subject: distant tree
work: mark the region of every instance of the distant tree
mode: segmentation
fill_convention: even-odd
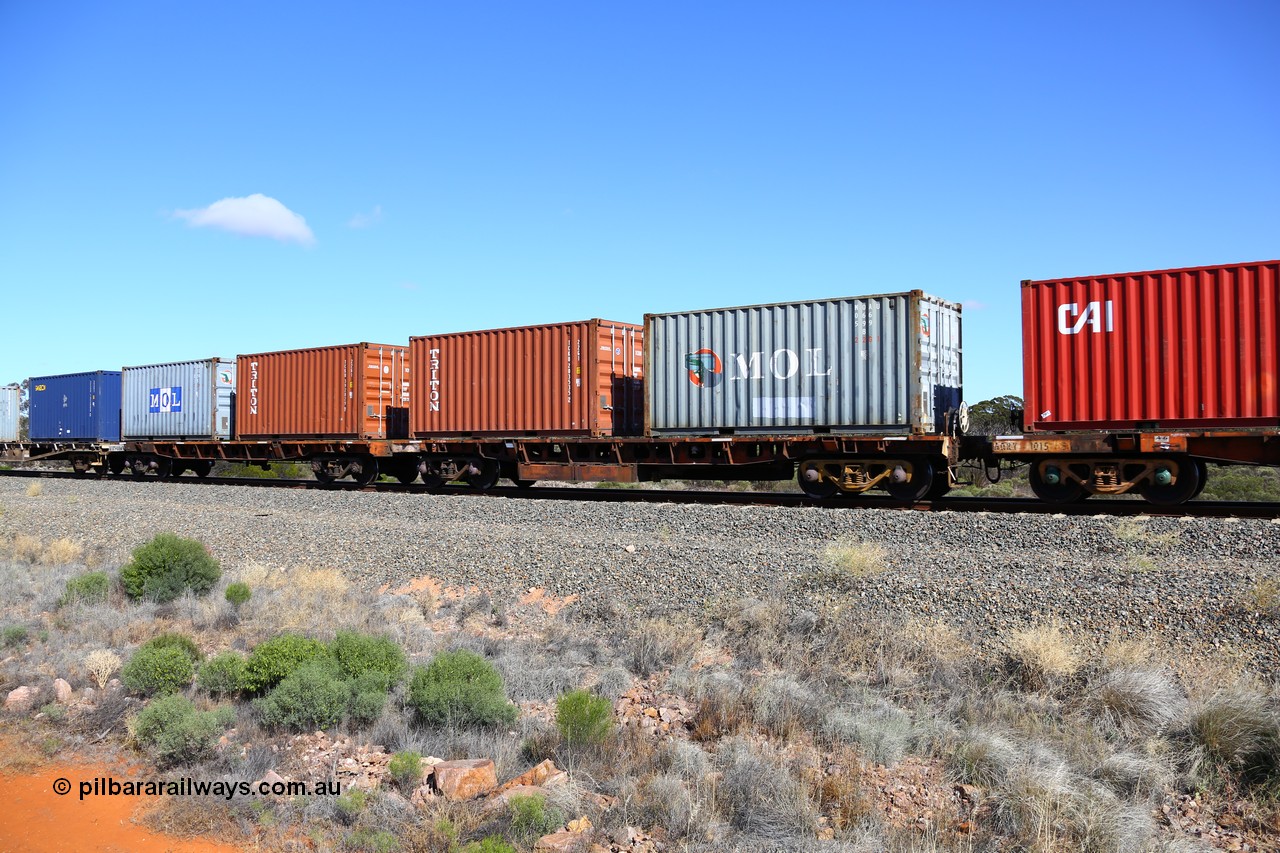
[[[27,441],[29,437],[29,378],[18,383],[20,391],[19,416],[19,441]]]
[[[968,434],[977,435],[996,435],[1022,431],[1022,423],[1023,399],[1016,395],[1002,395],[997,397],[974,404],[969,407],[970,423]]]

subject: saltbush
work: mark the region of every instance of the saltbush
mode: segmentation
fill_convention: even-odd
[[[409,702],[422,722],[433,725],[473,725],[490,726],[513,723],[519,710],[507,700],[501,677],[494,667],[482,657],[470,651],[459,650],[438,654],[428,666],[416,668],[410,681]]]
[[[261,643],[252,650],[245,666],[243,687],[248,692],[260,692],[275,686],[306,662],[328,657],[328,650],[322,642],[294,634],[283,634]]]
[[[13,648],[24,644],[28,641],[29,634],[28,627],[21,625],[12,625],[6,627],[0,635],[0,643],[6,648]]]
[[[121,680],[131,692],[148,695],[176,692],[190,685],[194,677],[194,662],[182,649],[175,646],[143,646],[137,650],[121,670]]]
[[[547,806],[545,794],[537,793],[529,795],[515,795],[510,797],[508,805],[511,816],[511,829],[520,838],[529,842],[554,831],[564,824],[564,814],[555,808]]]
[[[211,755],[217,736],[234,720],[234,711],[227,707],[200,713],[186,697],[171,695],[155,699],[135,717],[132,723],[133,736],[140,744],[153,750],[163,767],[197,761]]]
[[[358,724],[370,724],[380,717],[386,702],[388,689],[385,673],[369,672],[349,680],[351,695],[349,710],[352,721]]]
[[[245,673],[245,658],[238,653],[233,651],[226,651],[215,656],[201,666],[197,675],[197,685],[214,696],[229,696],[240,692],[243,688]]]
[[[254,703],[264,724],[270,727],[298,731],[310,731],[331,727],[341,720],[348,707],[350,696],[350,686],[341,676],[340,670],[330,658],[319,658],[302,664],[270,691],[267,696]]]
[[[252,594],[249,586],[242,582],[233,582],[227,586],[224,595],[226,600],[238,611],[240,607],[250,599]]]
[[[87,573],[68,579],[66,583],[63,596],[58,601],[58,606],[65,606],[73,604],[95,604],[107,601],[109,590],[110,580],[106,572],[97,571]]]
[[[566,746],[597,745],[604,743],[614,726],[612,703],[604,697],[596,696],[585,690],[579,689],[564,694],[557,700],[555,721]]]
[[[330,648],[330,652],[347,676],[353,678],[369,676],[379,678],[384,692],[400,682],[408,668],[407,660],[402,648],[389,638],[362,634],[357,632],[339,630]]]
[[[192,638],[179,633],[164,633],[156,636],[147,641],[141,648],[155,649],[166,648],[176,648],[188,657],[193,664],[197,664],[203,659],[203,655]]]
[[[393,780],[403,789],[407,791],[417,787],[423,774],[421,753],[414,751],[396,752],[392,757],[388,765],[388,771]]]
[[[121,569],[120,579],[125,592],[134,599],[144,598],[160,602],[172,601],[189,589],[198,594],[208,593],[221,575],[221,569],[202,543],[167,533],[162,533],[133,551],[131,562]]]

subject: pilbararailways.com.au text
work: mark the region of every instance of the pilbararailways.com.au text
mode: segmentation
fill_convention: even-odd
[[[135,780],[119,781],[111,776],[79,781],[79,800],[94,796],[212,796],[230,800],[237,796],[337,796],[341,794],[340,784],[336,779],[312,783],[302,781],[246,782],[196,780],[190,777],[165,781],[152,780],[142,781]],[[55,791],[62,787],[55,783]]]

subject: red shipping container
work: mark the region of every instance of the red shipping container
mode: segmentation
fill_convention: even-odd
[[[1280,425],[1280,260],[1054,280],[1023,282],[1024,403],[1028,430],[1259,427]]]
[[[361,343],[237,356],[236,436],[240,439],[295,438],[400,439],[407,437],[410,378],[407,346]]]
[[[417,438],[469,435],[585,435],[589,436],[638,435],[642,428],[643,326],[594,319],[577,322],[411,337],[410,348],[416,387],[411,405],[410,432]]]

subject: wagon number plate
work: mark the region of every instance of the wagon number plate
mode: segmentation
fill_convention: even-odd
[[[993,443],[993,450],[998,453],[1069,453],[1072,445],[1069,440],[1057,439],[1059,440],[998,440]]]

